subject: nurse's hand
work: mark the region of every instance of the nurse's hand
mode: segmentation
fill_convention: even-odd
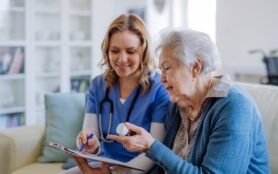
[[[100,144],[98,139],[95,135],[95,133],[93,137],[93,138],[88,139],[87,137],[91,134],[93,134],[94,133],[90,130],[81,130],[76,139],[76,144],[79,150],[80,148],[83,144],[86,144],[85,148],[82,151],[82,153],[89,153],[93,154],[98,152],[99,146]]]
[[[104,163],[102,163],[101,167],[97,168],[93,168],[90,166],[89,165],[86,159],[71,155],[74,159],[79,168],[82,172],[82,173],[87,174],[111,174],[111,172],[108,167],[108,164]]]
[[[112,135],[108,135],[107,138],[108,139],[114,140],[123,144],[123,145],[128,151],[133,152],[145,152],[150,148],[152,144],[155,140],[151,135],[149,132],[148,132],[143,128],[142,128],[130,123],[125,123],[125,124],[127,128],[128,129],[134,133],[134,135],[130,136],[122,136]]]

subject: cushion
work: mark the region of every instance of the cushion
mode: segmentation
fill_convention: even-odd
[[[45,134],[44,140],[50,142],[58,143],[66,147],[74,149],[76,146],[75,141],[78,134],[82,127],[83,120],[84,116],[85,104],[85,94],[50,94],[45,96],[46,121],[46,125]],[[40,157],[39,155],[38,162],[62,162],[66,160],[68,156],[67,154],[45,146],[44,146]]]
[[[69,169],[76,166],[76,164],[73,158],[70,157],[69,156],[63,165],[62,168],[65,169]]]

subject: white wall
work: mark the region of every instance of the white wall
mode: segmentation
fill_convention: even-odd
[[[217,0],[216,19],[216,41],[223,63],[223,67],[224,73],[229,73],[231,74],[235,72],[251,74],[257,74],[261,75],[265,74],[265,67],[262,61],[262,57],[260,54],[250,55],[248,51],[255,48],[260,48],[268,51],[272,49],[278,48],[278,8],[278,0]],[[93,19],[94,26],[92,30],[94,38],[94,55],[93,59],[94,75],[98,74],[100,71],[96,64],[101,60],[102,57],[100,47],[102,40],[109,24],[115,17],[131,8],[141,8],[146,7],[146,22],[152,37],[154,39],[160,29],[172,25],[177,25],[176,20],[171,20],[172,16],[171,14],[181,10],[182,13],[183,27],[187,25],[187,0],[177,0],[167,1],[163,13],[159,14],[155,8],[154,4],[154,0],[121,0],[121,2],[113,0],[94,0]],[[175,9],[179,6],[183,8],[180,10]],[[181,4],[183,5],[175,5],[175,3]]]
[[[259,54],[250,55],[248,51],[255,48],[260,48],[268,51],[271,49],[278,48],[278,0],[217,0],[216,27],[216,40],[223,63],[224,72],[231,73],[236,71],[238,72],[250,74],[258,74],[260,75],[265,74],[265,67],[262,61],[262,56]]]
[[[123,13],[127,12],[128,9],[142,8],[146,8],[146,0],[120,0],[120,4],[119,1],[114,1],[114,14],[117,16]]]
[[[110,23],[113,19],[113,11],[114,13],[113,6],[113,1],[111,0],[100,0],[102,1],[97,0],[93,0],[92,8],[92,21],[93,25],[92,29],[93,45],[92,64],[91,66],[93,67],[92,70],[93,77],[101,73],[101,69],[98,65],[102,58],[101,45],[103,39],[105,35],[107,29]]]
[[[148,0],[147,3],[147,19],[146,19],[149,31],[151,36],[153,40],[158,37],[159,31],[163,28],[168,27],[171,23],[171,14],[170,16],[171,9],[172,5],[171,7],[170,1],[166,0],[165,3],[163,10],[164,11],[159,12],[155,6],[154,0]]]

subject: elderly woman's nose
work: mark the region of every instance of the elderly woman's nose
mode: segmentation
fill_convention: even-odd
[[[161,74],[160,82],[164,84],[166,81],[165,73],[163,71]]]

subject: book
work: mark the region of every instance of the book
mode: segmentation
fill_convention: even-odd
[[[75,157],[80,157],[86,159],[102,162],[118,166],[124,167],[141,171],[145,171],[145,169],[139,167],[135,165],[137,164],[131,164],[123,162],[109,158],[95,155],[94,154],[90,154],[88,153],[84,154],[78,151],[74,150],[71,149],[63,146],[57,143],[47,142],[45,141],[41,143],[41,144],[61,151],[70,155],[77,156]]]
[[[7,127],[7,125],[8,115],[0,115],[0,131],[2,129],[6,129]]]
[[[14,57],[11,65],[9,71],[10,74],[15,74],[20,73],[20,70],[21,72],[23,65],[24,67],[24,54],[21,48],[17,48],[14,54]]]
[[[78,93],[82,93],[86,92],[89,87],[89,80],[87,79],[72,79],[71,82],[71,91],[74,92]]]
[[[88,80],[83,79],[81,82],[79,89],[79,92],[83,92],[82,93],[86,92],[87,88],[88,90],[89,85],[87,84],[89,84]]]
[[[18,56],[17,54],[18,57],[15,62],[13,68],[12,66],[11,72],[12,74],[23,73],[24,71],[24,53],[22,52],[20,52]]]

